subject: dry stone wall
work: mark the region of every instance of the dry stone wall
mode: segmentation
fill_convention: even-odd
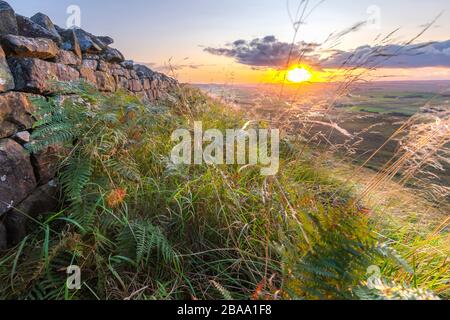
[[[0,250],[16,244],[27,234],[27,220],[57,209],[58,187],[54,180],[58,147],[50,147],[39,154],[30,154],[22,147],[30,141],[30,132],[35,119],[33,118],[34,108],[30,101],[31,95],[41,95],[45,96],[53,94],[52,81],[73,81],[86,80],[103,92],[112,93],[118,90],[126,90],[138,96],[144,101],[152,102],[165,97],[169,92],[177,86],[177,82],[171,78],[125,59],[119,51],[109,46],[114,42],[112,38],[105,36],[96,36],[81,29],[64,29],[54,25],[49,17],[41,13],[29,18],[16,14],[8,3],[0,0]]]

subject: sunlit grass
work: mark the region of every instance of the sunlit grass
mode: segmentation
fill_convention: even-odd
[[[120,93],[113,96],[105,96],[81,85],[79,94],[86,100],[82,103],[66,101],[63,106],[49,104],[44,100],[36,101],[42,112],[55,115],[35,130],[31,150],[57,141],[71,147],[73,151],[61,161],[60,180],[64,188],[66,204],[60,212],[43,218],[28,237],[0,258],[0,298],[44,299],[319,299],[358,298],[356,289],[364,288],[367,268],[374,263],[381,266],[388,281],[397,281],[406,287],[432,289],[445,297],[447,293],[445,257],[434,253],[446,243],[431,239],[381,237],[351,189],[333,177],[325,160],[299,142],[285,138],[281,145],[281,172],[275,177],[261,177],[258,167],[220,166],[173,166],[168,157],[173,144],[170,140],[170,133],[179,128],[192,128],[194,119],[202,121],[204,128],[241,128],[248,120],[245,115],[206,97],[195,89],[183,88],[170,100],[151,106],[143,106],[137,99]],[[65,269],[73,263],[82,268],[82,288],[78,291],[67,291]],[[398,246],[407,241],[408,250],[399,250],[415,270],[412,276],[391,249],[386,249],[386,241]],[[413,248],[425,248],[416,255]],[[61,122],[66,124],[61,132]]]

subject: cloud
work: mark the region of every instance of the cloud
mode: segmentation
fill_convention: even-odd
[[[395,45],[395,44],[383,46],[362,46],[352,51],[336,51],[327,59],[321,61],[320,65],[325,68],[354,67],[359,67],[363,66],[370,67],[395,68],[410,68],[433,67],[450,67],[450,40],[446,41],[406,45]]]
[[[352,68],[356,67],[377,68],[409,68],[432,67],[450,67],[450,40],[438,42],[402,45],[394,44],[382,46],[373,46],[365,45],[351,51],[334,50],[328,58],[320,58],[326,51],[317,43],[300,42],[293,45],[280,41],[274,36],[268,36],[261,38],[257,38],[250,41],[244,40],[237,40],[220,48],[208,47],[203,50],[211,54],[232,58],[239,63],[256,68],[260,67],[283,68],[287,63],[290,55],[292,62],[299,61],[312,65],[318,68]]]
[[[274,36],[267,36],[262,38],[257,38],[250,41],[244,40],[237,40],[232,43],[220,48],[206,47],[204,51],[215,55],[233,58],[239,63],[254,67],[268,67],[279,68],[285,66],[290,56],[293,59],[303,56],[307,59],[310,58],[309,54],[315,52],[319,45],[314,43],[310,43],[302,42],[292,45],[288,43],[280,41]],[[314,63],[313,59],[311,59],[310,63]]]

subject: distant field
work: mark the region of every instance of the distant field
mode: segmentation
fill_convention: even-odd
[[[411,116],[418,112],[426,103],[439,104],[448,104],[450,99],[450,95],[443,93],[417,92],[418,93],[389,91],[387,89],[386,91],[373,93],[369,92],[358,92],[360,95],[353,95],[343,104],[339,107],[344,107],[351,111],[375,113],[386,114],[390,114],[402,116]]]
[[[450,81],[430,81],[428,82],[380,82],[358,85],[352,91],[335,102],[335,108],[324,115],[316,114],[315,119],[319,120],[332,121],[352,134],[362,139],[356,147],[352,160],[356,163],[363,163],[379,148],[384,144],[401,125],[405,121],[411,116],[419,112],[422,107],[429,105],[450,108]],[[278,87],[264,85],[250,86],[200,85],[199,87],[210,94],[255,112],[259,112],[267,118],[273,118],[289,109],[310,110],[317,104],[326,99],[330,100],[336,87],[331,84],[315,84],[310,86],[292,87],[283,88],[283,95]],[[393,157],[398,146],[397,141],[391,141],[380,150],[366,166],[378,170]],[[347,138],[338,134],[334,130],[319,124],[315,124],[309,130],[309,134],[313,136],[319,133],[325,134],[328,141],[334,144],[345,144]],[[443,185],[450,186],[450,171],[439,173]],[[286,123],[293,121],[288,118],[280,118],[279,121]],[[295,131],[295,120],[292,125]]]

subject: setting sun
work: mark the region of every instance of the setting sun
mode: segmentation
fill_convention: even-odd
[[[291,82],[295,83],[299,83],[309,81],[312,77],[312,73],[303,67],[299,68],[300,67],[297,67],[293,69],[288,71],[287,75],[287,79]]]

